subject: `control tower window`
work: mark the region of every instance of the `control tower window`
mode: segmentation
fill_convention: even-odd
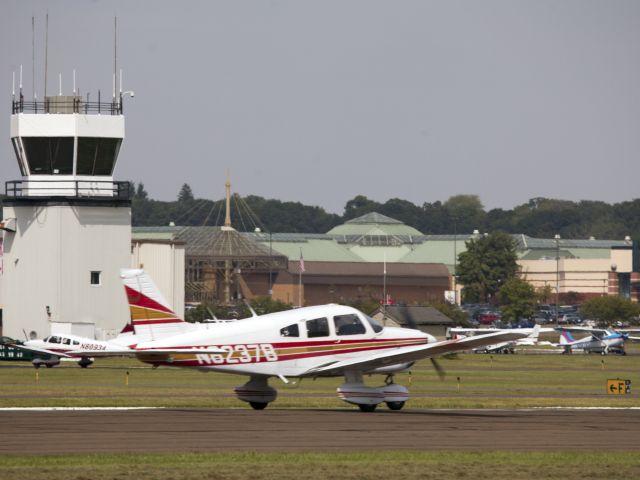
[[[78,137],[77,167],[75,172],[79,175],[103,175],[110,176],[112,174],[122,139],[118,138],[106,138]]]
[[[71,175],[73,172],[73,137],[22,137],[22,141],[25,151],[29,170],[32,175]]]
[[[19,139],[17,138],[12,138],[12,142],[15,153],[19,166],[21,174],[21,175],[25,176],[26,174],[23,161],[24,161],[22,153],[22,149],[19,143]]]

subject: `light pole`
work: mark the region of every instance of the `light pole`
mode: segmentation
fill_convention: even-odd
[[[454,262],[453,266],[454,294],[454,303],[457,307],[458,303],[457,298],[457,220],[455,216],[453,217],[454,227]]]
[[[559,318],[559,277],[560,279],[559,272],[559,245],[560,235],[556,233],[555,237],[556,244],[556,303],[555,313],[556,321],[556,326],[558,326]]]
[[[273,284],[272,275],[272,264],[273,260],[272,255],[272,233],[273,232],[269,231],[269,288],[268,293],[271,298],[273,294],[272,289],[272,282]]]
[[[273,232],[269,231],[269,260],[268,262],[269,266],[268,289],[268,293],[269,297],[272,297],[272,233]],[[260,237],[262,236],[262,232],[260,228],[256,227],[253,231]]]

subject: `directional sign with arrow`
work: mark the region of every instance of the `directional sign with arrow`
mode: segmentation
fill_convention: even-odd
[[[607,393],[614,395],[623,395],[631,393],[631,380],[615,379],[607,379]]]

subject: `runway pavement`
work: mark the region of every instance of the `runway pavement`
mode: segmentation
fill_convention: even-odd
[[[58,454],[64,453],[270,451],[298,452],[303,451],[410,450],[455,450],[476,451],[499,450],[528,451],[593,451],[638,450],[640,441],[640,410],[407,410],[392,412],[382,409],[374,413],[364,413],[354,410],[280,410],[272,408],[263,411],[244,409],[205,409],[13,411],[0,411],[0,454],[15,453]]]

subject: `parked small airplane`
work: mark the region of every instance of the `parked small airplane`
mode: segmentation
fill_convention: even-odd
[[[130,306],[132,324],[136,334],[144,333],[154,339],[133,345],[130,353],[144,362],[157,366],[187,367],[249,376],[249,382],[234,389],[236,396],[256,409],[263,409],[277,398],[277,390],[268,384],[269,377],[279,377],[285,384],[292,378],[331,376],[344,376],[345,382],[337,390],[339,398],[358,407],[363,411],[372,411],[383,402],[392,410],[400,410],[409,398],[408,389],[393,382],[393,374],[408,370],[416,360],[430,358],[439,374],[444,374],[433,357],[524,337],[522,332],[498,332],[457,340],[438,341],[431,335],[412,329],[384,327],[363,313],[353,308],[334,304],[308,307],[254,317],[231,323],[218,324],[212,329],[188,331],[184,321],[175,314],[147,274],[141,270],[123,270],[121,275]],[[365,386],[363,377],[370,374],[387,375],[384,385],[377,387]]]
[[[499,332],[515,332],[527,335],[522,338],[514,340],[501,342],[473,349],[473,353],[515,353],[515,348],[522,346],[545,345],[551,345],[551,342],[539,341],[538,338],[540,333],[554,332],[554,328],[542,328],[537,325],[532,328],[502,329],[492,328],[453,328],[449,329],[448,334],[451,338],[464,338],[475,335]]]
[[[104,341],[68,334],[53,334],[42,339],[29,340],[23,343],[9,343],[10,346],[37,354],[32,363],[37,368],[43,365],[49,368],[59,364],[62,358],[67,359],[77,359],[80,366],[84,369],[93,363],[93,358],[98,351],[102,356],[121,356],[124,350],[130,350],[129,345],[135,345],[137,341],[132,329],[125,327],[118,337],[108,341]]]
[[[600,353],[604,355],[611,353],[618,353],[625,356],[624,344],[625,340],[629,339],[640,340],[640,338],[634,337],[630,337],[628,333],[622,333],[609,329],[603,329],[584,327],[560,327],[556,329],[560,332],[560,338],[558,346],[560,346],[564,349],[564,353],[571,353],[575,350],[581,350],[588,353]],[[571,333],[588,333],[588,336],[576,340]]]

